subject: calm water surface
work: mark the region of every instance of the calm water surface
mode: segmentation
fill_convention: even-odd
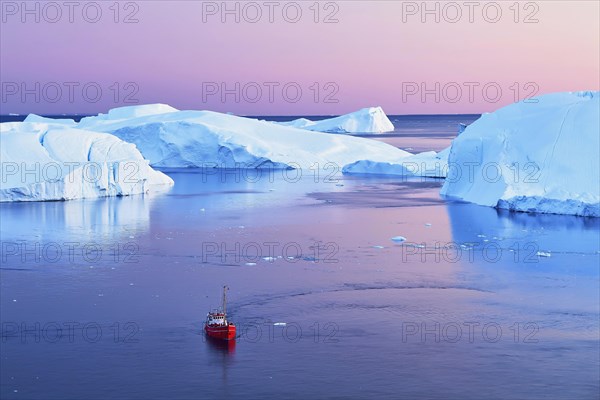
[[[77,201],[0,205],[2,244],[0,307],[3,333],[0,355],[0,394],[3,399],[41,399],[330,398],[582,399],[599,398],[599,300],[600,228],[598,219],[513,213],[463,203],[447,202],[439,197],[440,180],[348,177],[332,183],[308,170],[300,178],[278,171],[251,178],[228,171],[191,170],[165,170],[177,183],[169,192],[135,197]],[[473,116],[396,118],[397,131],[377,138],[402,148],[441,150],[450,143],[459,122],[472,122]],[[205,340],[201,330],[206,311],[219,305],[222,284],[230,285],[228,312],[238,326],[238,340],[226,345]],[[402,244],[389,240],[397,235],[407,238]]]

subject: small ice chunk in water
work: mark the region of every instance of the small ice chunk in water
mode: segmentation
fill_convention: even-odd
[[[248,262],[244,264],[247,266],[253,266],[257,265],[256,263],[252,262]]]
[[[391,241],[399,243],[406,241],[406,238],[402,236],[397,236],[392,238],[391,237]]]
[[[536,254],[538,257],[551,257],[551,253],[549,252],[538,251]]]
[[[269,257],[263,257],[262,259],[266,261],[273,261],[276,259],[273,257],[267,256]]]
[[[426,228],[427,227],[431,227],[433,225],[430,223],[425,223]]]
[[[376,245],[371,247],[378,249],[382,249],[385,247],[380,245]]]
[[[406,243],[406,245],[404,246],[410,247],[421,248],[425,248],[426,246],[424,244],[410,243]]]
[[[272,325],[276,326],[284,326],[288,325],[284,322],[277,322]]]

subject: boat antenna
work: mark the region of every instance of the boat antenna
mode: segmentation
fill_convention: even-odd
[[[226,292],[228,289],[227,285],[223,286],[223,302],[222,306],[223,310],[223,314],[226,315]]]

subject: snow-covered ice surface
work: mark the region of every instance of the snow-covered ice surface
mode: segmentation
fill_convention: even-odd
[[[483,205],[519,211],[600,217],[600,111],[599,92],[572,92],[545,95],[536,98],[537,102],[519,102],[485,115],[465,129],[453,142],[449,157],[450,171],[441,192],[445,196]]]
[[[277,124],[314,131],[336,133],[380,133],[391,132],[394,130],[394,126],[381,107],[366,108],[347,114],[332,118],[317,121],[313,121],[303,118],[287,122],[280,122]]]
[[[384,143],[363,138],[307,131],[265,121],[208,111],[165,111],[164,105],[157,105],[157,113],[152,110],[153,105],[145,105],[143,117],[131,106],[126,111],[112,110],[106,115],[83,118],[78,128],[111,133],[127,142],[134,143],[151,165],[159,167],[199,167],[256,168],[265,167],[288,168],[322,168],[330,162],[341,168],[346,165],[365,158],[386,162],[391,162],[411,154]]]
[[[28,201],[59,200],[140,194],[162,186],[172,186],[172,179],[160,172],[153,170],[133,144],[127,143],[110,134],[92,132],[70,127],[68,123],[53,124],[25,122],[0,123],[0,146],[2,177],[0,184],[0,201]],[[32,117],[29,121],[45,119]]]

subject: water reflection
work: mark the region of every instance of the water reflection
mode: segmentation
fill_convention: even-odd
[[[75,237],[79,238],[92,235],[96,238],[106,236],[113,237],[120,234],[124,231],[145,231],[149,229],[150,211],[154,198],[151,194],[131,196],[67,201],[39,202],[6,203],[0,204],[0,219],[2,223],[2,230],[3,240],[66,240]]]
[[[214,368],[216,373],[220,368],[220,381],[216,386],[219,388],[218,393],[220,398],[229,398],[230,396],[229,370],[233,365],[236,343],[236,339],[225,341],[227,340],[220,340],[206,336],[204,340],[206,345],[208,357],[208,361],[212,368]]]
[[[231,356],[235,355],[236,345],[236,340],[222,340],[213,338],[205,335],[205,342],[209,351],[209,353],[215,356],[224,356],[223,360],[227,360]]]
[[[506,246],[515,241],[523,244],[529,242],[535,243],[541,251],[566,254],[596,254],[600,247],[600,219],[562,215],[523,213],[464,203],[452,202],[447,205],[453,239],[456,243],[471,242],[487,243],[494,242],[502,243]]]
[[[460,279],[476,282],[479,287],[498,294],[501,299],[495,304],[513,307],[511,312],[523,313],[523,318],[538,321],[546,334],[557,328],[572,335],[576,332],[598,332],[597,317],[600,306],[597,301],[589,301],[600,297],[600,289],[598,285],[600,258],[600,219],[563,215],[521,213],[462,203],[449,203],[447,207],[453,240],[462,256],[456,264],[461,266]],[[564,316],[558,321],[549,318],[556,315]],[[583,324],[575,316],[585,316]]]

